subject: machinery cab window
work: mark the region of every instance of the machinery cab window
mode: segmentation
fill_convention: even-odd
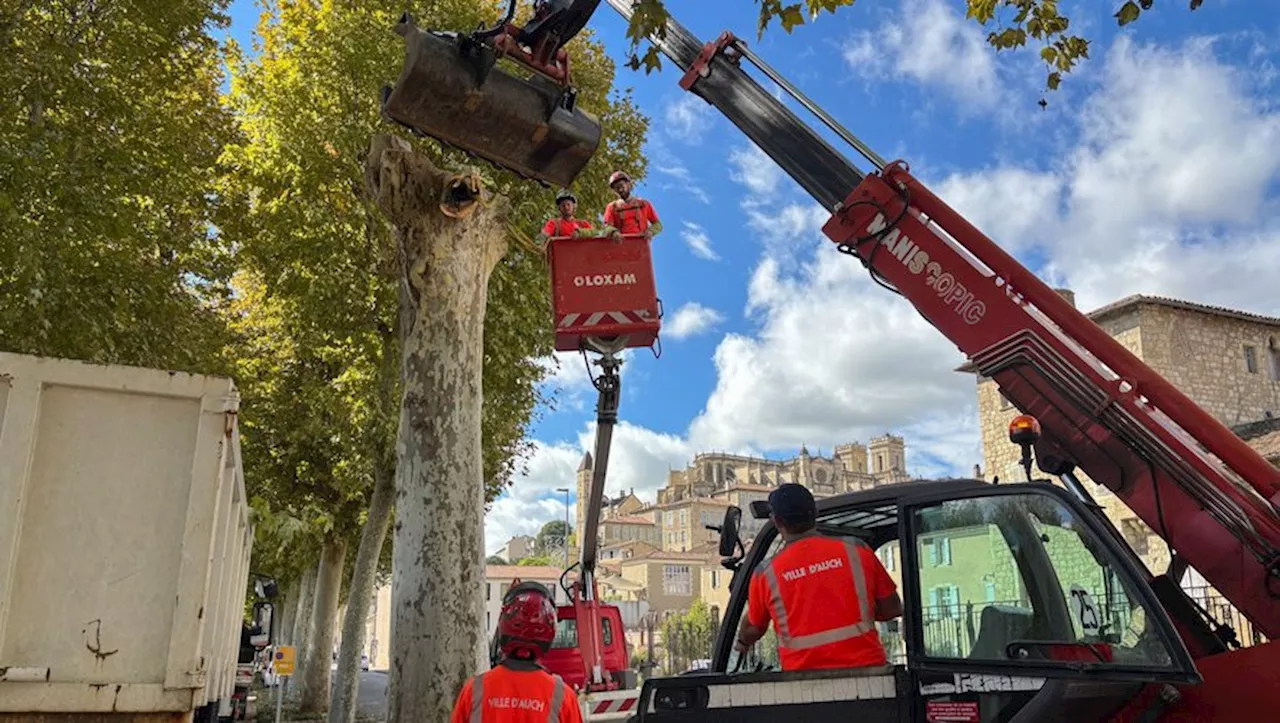
[[[890,664],[904,666],[910,659],[925,669],[1051,677],[1079,676],[1086,667],[1093,677],[1178,681],[1195,677],[1190,660],[1151,592],[1097,521],[1083,519],[1087,512],[1062,490],[1044,484],[1007,489],[985,485],[961,494],[910,497],[858,507],[819,510],[818,530],[824,535],[857,537],[870,545],[898,585],[905,616],[875,624]],[[781,671],[773,625],[742,659],[732,648],[732,639],[745,611],[749,576],[767,565],[783,543],[769,525],[739,570],[719,650],[728,657],[722,670],[731,673]]]
[[[1020,491],[1016,494],[994,494],[947,500],[914,508],[909,515],[915,560],[906,577],[918,613],[913,631],[915,657],[944,662],[975,661],[1044,666],[1084,666],[1172,673],[1178,666],[1166,632],[1155,623],[1152,601],[1145,599],[1121,562],[1082,518],[1059,497],[1034,491]],[[945,540],[950,550],[945,564],[932,552]]]

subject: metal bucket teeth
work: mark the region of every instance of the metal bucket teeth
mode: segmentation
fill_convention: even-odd
[[[399,78],[383,99],[383,113],[389,118],[413,130],[524,176],[552,185],[569,187],[599,147],[602,127],[595,118],[580,109],[569,112],[559,105],[560,88],[536,74],[529,80],[518,78],[494,66],[480,84],[480,60],[464,56],[464,39],[424,32],[405,18],[395,30],[406,38],[406,62]]]

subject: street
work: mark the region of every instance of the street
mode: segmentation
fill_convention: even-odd
[[[362,715],[381,716],[385,714],[386,708],[386,694],[388,682],[388,674],[384,671],[362,671],[359,692],[357,713]]]

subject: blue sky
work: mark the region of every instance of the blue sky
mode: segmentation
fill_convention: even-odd
[[[1153,293],[1280,314],[1280,193],[1280,83],[1280,0],[1216,0],[1188,13],[1185,2],[1162,2],[1123,32],[1096,2],[1063,3],[1075,29],[1093,40],[1091,55],[1041,109],[1037,104],[1044,77],[1034,49],[996,55],[985,43],[985,30],[964,19],[962,0],[868,0],[785,34],[777,26],[757,41],[753,1],[666,0],[673,14],[704,41],[729,28],[883,157],[907,159],[919,178],[1047,281],[1075,289],[1079,307],[1092,309],[1131,293]],[[973,379],[951,371],[964,359],[940,333],[925,324],[906,302],[873,285],[857,263],[836,253],[819,233],[826,214],[710,106],[680,89],[674,67],[648,75],[621,67],[627,46],[623,21],[604,3],[590,25],[619,62],[618,79],[650,117],[649,172],[636,191],[654,203],[666,229],[654,243],[659,292],[667,312],[660,360],[645,350],[631,355],[624,369],[624,397],[608,486],[651,498],[671,467],[683,467],[698,451],[725,450],[787,457],[805,443],[812,452],[891,431],[906,437],[910,471],[926,476],[966,473],[981,460]],[[578,459],[591,442],[594,398],[578,358],[567,355],[550,383],[561,399],[532,429],[537,446],[528,471],[489,512],[488,549],[563,515],[563,500],[553,489],[571,485]],[[259,12],[249,0],[232,4],[232,34],[246,46]]]

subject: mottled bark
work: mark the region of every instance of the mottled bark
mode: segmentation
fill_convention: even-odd
[[[314,713],[326,711],[330,696],[330,677],[334,644],[334,633],[346,551],[346,540],[337,537],[325,541],[318,570],[313,610],[312,635],[307,665],[299,679],[300,695],[299,712]]]
[[[366,164],[367,189],[394,227],[399,252],[402,391],[397,459],[393,563],[391,658],[388,723],[448,720],[455,697],[467,678],[484,665],[483,616],[483,486],[481,444],[483,329],[489,275],[506,251],[505,226],[508,208],[504,198],[488,196],[476,174],[454,175],[439,170],[400,139],[382,135],[374,138]]]
[[[295,682],[302,678],[309,658],[310,644],[312,629],[315,589],[318,572],[318,565],[310,565],[303,575],[291,634],[291,638],[295,647],[295,673],[292,677],[293,684],[289,688],[291,698],[296,697],[299,689]]]
[[[374,594],[378,564],[392,512],[395,493],[394,467],[376,470],[374,487],[353,570],[349,596],[344,616],[338,662],[337,679],[334,684],[328,718],[328,723],[354,723],[359,691],[361,658],[365,645],[368,622]]]
[[[297,600],[301,591],[301,579],[295,579],[288,584],[283,594],[276,602],[273,612],[275,638],[272,644],[281,645],[288,645],[292,644],[293,623],[296,618],[298,604]]]

